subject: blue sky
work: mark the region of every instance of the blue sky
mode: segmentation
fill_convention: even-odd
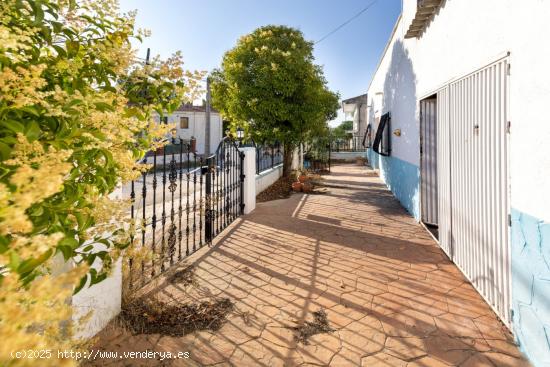
[[[122,11],[137,10],[137,26],[151,30],[152,35],[140,45],[140,56],[144,57],[146,48],[150,46],[152,55],[158,54],[165,57],[178,50],[182,51],[187,69],[209,70],[220,65],[223,54],[234,46],[239,37],[252,31],[257,27],[268,24],[283,24],[300,29],[308,40],[317,41],[370,4],[373,0],[179,0],[120,0]],[[373,73],[396,20],[401,10],[401,0],[378,0],[369,9],[344,27],[315,46],[316,63],[322,65],[330,88],[340,93],[341,98],[348,98],[365,93]],[[337,121],[341,121],[343,117],[341,112]]]

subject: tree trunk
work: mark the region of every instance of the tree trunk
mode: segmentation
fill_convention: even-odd
[[[294,151],[294,147],[289,144],[284,144],[283,155],[284,153],[283,160],[283,177],[287,177],[290,176],[292,168],[293,155]]]

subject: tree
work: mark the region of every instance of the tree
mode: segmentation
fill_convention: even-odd
[[[71,317],[67,298],[82,286],[98,283],[106,277],[112,265],[123,252],[131,249],[130,234],[139,223],[127,223],[128,203],[112,200],[109,195],[117,185],[137,177],[146,167],[136,163],[147,151],[160,145],[167,132],[165,128],[154,123],[152,117],[155,111],[161,114],[178,106],[184,98],[191,99],[196,85],[196,75],[183,70],[179,53],[164,62],[157,58],[147,65],[136,61],[130,40],[142,38],[144,33],[134,30],[134,14],[119,14],[116,1],[104,0],[75,1],[71,0],[5,0],[0,3],[0,340],[0,365],[33,364],[33,359],[10,359],[10,351],[71,348],[70,328],[61,328]],[[73,270],[59,275],[51,274],[52,260],[57,253],[75,265]],[[58,359],[54,351],[52,358],[40,359],[40,366],[74,364],[72,359]],[[102,266],[90,267],[100,259]]]
[[[342,140],[351,138],[352,137],[350,133],[349,132],[353,127],[353,121],[343,121],[336,127],[332,129],[331,130],[331,134],[330,134],[332,139]]]
[[[213,104],[232,124],[232,128],[242,127],[247,135],[259,141],[280,141],[284,146],[283,174],[287,176],[290,172],[293,151],[298,144],[310,138],[327,132],[327,121],[335,117],[338,107],[338,95],[329,90],[321,67],[314,64],[313,43],[305,40],[301,32],[290,27],[269,25],[257,29],[250,34],[239,39],[236,46],[225,54],[220,69],[215,70],[212,75],[212,84]]]

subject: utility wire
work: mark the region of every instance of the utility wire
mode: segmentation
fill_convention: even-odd
[[[340,25],[317,41],[314,43],[317,44],[321,42],[330,36],[335,33],[355,19],[365,12],[373,5],[378,1],[374,0],[368,5],[353,16]]]

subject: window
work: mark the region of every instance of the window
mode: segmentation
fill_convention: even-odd
[[[373,145],[373,150],[381,155],[385,156],[389,156],[391,151],[390,121],[391,121],[390,113],[388,112],[381,117],[378,127]]]
[[[183,129],[188,129],[189,127],[189,118],[187,117],[182,117],[184,116],[180,117],[180,128]]]

